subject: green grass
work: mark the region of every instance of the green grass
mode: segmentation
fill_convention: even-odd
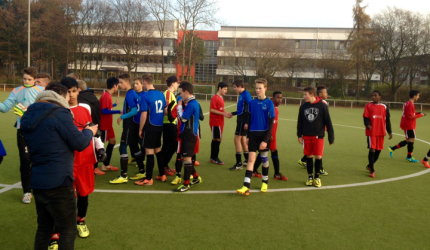
[[[428,249],[426,228],[430,221],[428,214],[429,200],[426,195],[429,186],[428,174],[403,180],[372,185],[337,189],[318,189],[311,187],[305,191],[253,193],[248,197],[242,197],[234,193],[214,194],[147,194],[91,193],[87,221],[91,234],[88,239],[76,239],[76,249],[252,249]],[[365,168],[367,160],[366,138],[364,134],[362,116],[363,109],[337,108],[330,109],[335,131],[335,143],[329,147],[326,139],[323,164],[329,175],[321,178],[323,186],[368,182],[407,175],[424,170],[423,165],[405,162],[406,149],[395,151],[393,160],[389,157],[387,149],[383,151],[376,165],[376,179],[370,179]],[[196,168],[204,182],[194,187],[191,191],[226,190],[233,191],[243,185],[244,171],[231,172],[227,169],[235,163],[233,137],[235,126],[235,119],[226,120],[220,157],[226,164],[219,166],[209,163],[210,133],[207,115],[201,125],[203,138],[200,143],[200,153],[196,156],[202,165]],[[34,202],[29,205],[21,204],[22,191],[16,188],[0,194],[0,249],[32,249],[37,224]],[[298,105],[280,106],[280,118],[278,130],[278,148],[282,174],[289,176],[289,181],[276,181],[270,178],[269,189],[286,188],[303,188],[307,176],[306,171],[296,164],[303,154],[302,146],[297,142],[296,131]],[[16,147],[16,132],[13,127],[15,116],[12,111],[1,115],[0,136],[9,153],[0,167],[0,184],[13,184],[20,181],[18,153]],[[104,176],[96,176],[96,188],[111,190],[171,190],[175,187],[169,183],[155,182],[152,187],[140,187],[130,183],[114,186],[107,182],[119,173],[108,173]],[[427,117],[417,120],[417,134],[420,139],[430,141],[430,131],[426,130]],[[392,110],[393,133],[403,134],[399,127],[401,110]],[[427,152],[429,147],[426,143],[416,142],[414,156],[420,160]],[[396,134],[391,142],[386,139],[385,147],[396,144],[405,138]],[[251,189],[260,189],[261,179],[252,179]],[[116,148],[111,163],[119,167],[119,154]],[[204,113],[208,112],[209,102],[201,101]],[[129,175],[133,175],[138,169],[133,165],[129,165]],[[115,131],[118,141],[122,127],[115,125]],[[0,102],[7,98],[8,93],[0,92]],[[235,107],[229,107],[227,111],[234,111]],[[274,175],[272,167],[268,175]],[[167,177],[170,182],[174,177]]]

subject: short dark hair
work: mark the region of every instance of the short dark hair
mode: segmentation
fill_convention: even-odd
[[[76,80],[80,79],[79,78],[79,75],[75,73],[71,73],[67,75],[66,76],[66,77],[70,77],[75,79]]]
[[[171,83],[178,82],[178,80],[176,76],[171,76],[167,78],[166,81],[168,87],[169,87],[173,84]]]
[[[37,69],[34,67],[30,67],[23,69],[23,74],[25,74],[29,75],[34,78],[36,78],[37,74]]]
[[[118,76],[120,77],[117,78],[122,79],[126,81],[131,82],[131,76],[129,74],[125,73]]]
[[[60,83],[58,82],[50,82],[45,88],[45,90],[50,90],[55,92],[60,95],[64,97],[66,97],[68,92],[68,89]]]
[[[150,74],[146,74],[142,76],[142,80],[146,82],[148,84],[152,85],[154,81],[153,80],[153,76]]]
[[[218,91],[219,89],[219,88],[223,88],[228,87],[228,84],[224,82],[220,82],[218,85]]]
[[[320,85],[318,86],[317,87],[317,94],[319,95],[322,91],[323,89],[327,89],[326,88],[324,85]]]
[[[193,94],[193,86],[190,82],[186,81],[182,81],[179,86],[180,89],[181,87],[182,91],[186,91],[190,94]]]
[[[273,97],[274,97],[279,94],[283,94],[282,93],[281,91],[274,91],[273,93]]]
[[[380,91],[376,90],[375,90],[371,93],[376,93],[380,96],[382,97],[382,95]]]
[[[303,91],[303,92],[307,92],[311,95],[312,93],[315,97],[315,88],[311,86],[307,86],[309,87],[305,87]]]
[[[36,78],[46,78],[50,80],[51,80],[51,76],[47,73],[44,72],[37,74]]]
[[[108,89],[112,89],[114,86],[119,84],[119,79],[115,77],[111,77],[107,79],[106,84],[107,82],[107,87]]]
[[[68,89],[68,90],[74,87],[78,88],[78,83],[74,78],[70,77],[63,77],[65,78],[61,79],[60,83]]]
[[[242,78],[240,78],[236,79],[233,83],[233,85],[235,85],[237,87],[244,87],[244,82]]]
[[[409,97],[412,98],[420,93],[420,91],[418,90],[411,90],[409,93]]]

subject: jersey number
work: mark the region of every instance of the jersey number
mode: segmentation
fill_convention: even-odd
[[[156,113],[164,113],[162,105],[162,101],[161,100],[157,100],[156,102],[155,100],[156,109]]]

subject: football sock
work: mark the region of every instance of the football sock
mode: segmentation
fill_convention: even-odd
[[[315,178],[319,178],[319,176],[322,164],[322,159],[315,159]]]
[[[121,176],[123,177],[127,177],[128,165],[128,157],[121,157],[120,163],[121,167]]]
[[[154,155],[156,155],[157,163],[159,171],[159,176],[165,175],[164,162],[163,154],[162,154],[160,150],[159,152]]]
[[[246,170],[245,178],[244,180],[244,184],[242,184],[248,188],[250,188],[250,183],[252,175],[252,171]]]
[[[193,154],[192,158],[192,162],[193,168],[195,166],[196,156],[196,154]]]
[[[179,178],[181,177],[182,161],[180,154],[177,154],[177,157],[175,163],[176,176],[180,177]]]
[[[307,162],[307,158],[305,154],[301,159],[302,162]]]
[[[55,233],[51,235],[51,241],[58,241],[59,239],[59,233]]]
[[[215,160],[218,159],[220,148],[220,143],[222,142],[218,141],[215,141],[214,157]]]
[[[424,158],[423,160],[426,161],[428,161],[428,159],[430,156],[430,149],[427,154]]]
[[[313,158],[309,158],[305,159],[307,160],[307,171],[309,176],[313,176]]]
[[[412,142],[408,142],[407,144],[408,154],[407,158],[411,158],[413,153],[414,145],[414,143]]]
[[[369,149],[368,158],[369,165],[368,165],[371,171],[372,174],[374,171],[374,166],[375,152],[373,152],[370,150]]]
[[[248,155],[249,152],[243,152],[243,154],[246,162],[247,160],[248,162],[248,157],[249,153]]]
[[[324,171],[323,165],[322,162],[322,158],[321,160],[321,164],[320,171]]]
[[[154,156],[152,153],[151,155],[147,155],[147,167],[146,178],[147,180],[151,180],[152,179],[154,164]]]
[[[77,213],[78,217],[83,218],[85,217],[87,212],[88,206],[88,195],[86,196],[79,196],[78,194],[77,199]]]
[[[214,140],[212,140],[211,145],[211,153],[210,158],[216,160],[216,158],[214,158],[215,152],[214,154],[215,149],[216,145],[215,147],[216,141]]]
[[[239,164],[240,166],[241,162],[241,154],[243,153],[239,152],[236,152],[236,164]]]
[[[184,185],[189,185],[190,181],[190,177],[192,170],[192,162],[190,161],[184,161]]]
[[[97,161],[94,165],[94,169],[98,168],[98,163]]]
[[[263,167],[262,170],[262,182],[266,183],[267,185],[268,183],[268,178],[269,168],[267,167]]]
[[[142,154],[141,153],[138,157],[137,155],[135,159],[139,169],[139,173],[143,173],[141,174],[145,173],[145,169],[144,162]]]
[[[275,173],[275,175],[277,175],[281,172],[279,171],[280,169],[279,164],[278,151],[276,150],[271,153],[271,156],[274,167]]]
[[[407,141],[405,140],[403,141],[402,141],[398,144],[396,146],[390,147],[393,151],[402,147],[403,147],[407,145]]]
[[[110,164],[111,159],[113,150],[115,145],[116,144],[111,144],[109,143],[106,148],[106,153],[107,157],[105,161],[102,163],[106,166],[109,166]]]
[[[256,172],[257,172],[258,169],[261,164],[261,157],[259,153],[256,157],[256,159],[254,165],[253,171]]]
[[[374,162],[375,164],[378,159],[381,151],[381,150],[375,150],[374,155]]]

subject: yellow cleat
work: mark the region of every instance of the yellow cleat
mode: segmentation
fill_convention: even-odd
[[[141,174],[143,173],[137,173],[134,177],[130,177],[130,180],[139,180],[145,178],[146,178],[146,173]]]
[[[244,186],[236,191],[238,192],[236,193],[243,195],[248,196],[250,192],[249,193],[249,188],[248,188],[245,186]]]
[[[182,179],[180,177],[176,176],[175,178],[171,183],[171,184],[176,185],[181,183],[182,181]]]
[[[128,162],[128,164],[132,164],[130,163],[135,162],[135,158],[130,158]]]
[[[322,186],[321,181],[319,178],[316,178],[314,181],[314,186],[317,187],[321,187]]]
[[[79,224],[77,224],[78,234],[81,238],[85,238],[88,237],[90,233],[87,227],[85,222],[79,222]]]
[[[110,181],[108,181],[112,184],[118,184],[127,183],[128,181],[128,177],[124,177],[120,176],[115,179]]]
[[[308,179],[305,184],[307,186],[312,186],[313,184],[313,179]]]
[[[268,184],[263,182],[262,184],[261,191],[261,192],[266,193],[268,190]]]

